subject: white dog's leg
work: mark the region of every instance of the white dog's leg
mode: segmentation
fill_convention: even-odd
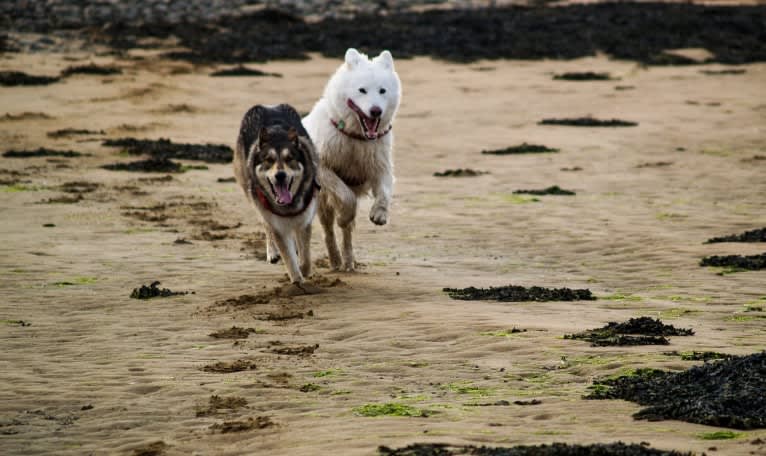
[[[304,278],[310,278],[312,265],[311,263],[310,246],[311,232],[312,228],[310,222],[304,229],[299,229],[297,237],[298,252],[300,263],[300,270]]]
[[[284,260],[290,280],[295,284],[302,284],[304,279],[298,264],[295,239],[292,234],[284,236],[277,232],[272,233],[273,240],[277,247],[281,256]]]
[[[355,262],[353,252],[352,239],[352,235],[354,227],[354,223],[352,222],[342,228],[343,242],[343,261],[342,270],[352,272],[355,270]]]
[[[267,261],[272,264],[276,264],[280,259],[280,254],[278,249],[274,242],[274,236],[271,232],[271,230],[266,230],[266,253]]]
[[[375,199],[370,212],[369,217],[372,222],[377,225],[385,225],[388,221],[388,211],[391,199],[393,188],[393,175],[388,170],[372,188],[373,195]]]

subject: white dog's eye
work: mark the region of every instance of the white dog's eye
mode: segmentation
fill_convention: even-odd
[[[359,88],[359,90],[362,94],[366,94],[367,92],[368,91],[364,88]]]
[[[379,91],[379,92],[381,95],[386,93],[386,89],[385,88],[381,88]]]

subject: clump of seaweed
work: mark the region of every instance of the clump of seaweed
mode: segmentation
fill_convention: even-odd
[[[733,242],[766,242],[766,227],[743,232],[739,234],[735,234],[708,239],[705,243],[708,244],[712,243]]]
[[[213,424],[210,428],[213,432],[219,432],[223,434],[235,432],[241,432],[259,429],[263,429],[276,425],[268,416],[258,416],[255,418],[249,417],[245,420],[225,421],[222,423]]]
[[[72,66],[68,67],[60,73],[65,77],[75,74],[98,75],[109,75],[122,74],[122,70],[116,67],[110,66],[101,66],[91,63],[91,64]]]
[[[498,155],[522,154],[533,153],[554,153],[559,152],[559,149],[547,147],[543,145],[531,144],[525,142],[520,145],[514,146],[509,146],[505,148],[492,150],[483,150],[481,154]]]
[[[300,345],[296,346],[280,347],[272,348],[271,352],[276,354],[300,356],[303,357],[312,355],[319,347],[318,343],[313,345]]]
[[[17,71],[0,71],[0,85],[12,87],[15,86],[31,86],[48,85],[56,82],[60,80],[60,77],[54,76],[44,76],[30,75],[26,73]]]
[[[257,367],[254,361],[244,359],[240,359],[230,362],[220,361],[213,364],[207,365],[202,368],[203,372],[216,373],[230,373],[248,370],[255,370]]]
[[[248,77],[268,77],[266,76],[281,78],[283,74],[265,72],[261,70],[247,67],[243,65],[239,65],[234,67],[220,70],[218,70],[210,74],[211,77],[241,77],[243,76]]]
[[[198,408],[196,414],[197,417],[209,416],[218,414],[221,409],[226,409],[230,411],[233,411],[243,407],[247,406],[247,401],[245,398],[237,396],[222,397],[217,395],[212,395],[209,399],[208,406],[204,408]]]
[[[660,320],[649,317],[630,318],[624,323],[611,322],[600,328],[591,329],[578,333],[565,335],[564,339],[581,340],[591,342],[591,346],[597,347],[606,346],[649,345],[668,345],[669,341],[666,336],[690,336],[694,334],[693,330],[676,328],[672,325],[663,324]]]
[[[248,338],[250,334],[255,334],[257,331],[253,328],[245,328],[234,326],[228,329],[223,329],[209,334],[210,337],[222,339],[244,339]]]
[[[417,408],[409,405],[391,402],[393,403],[380,403],[366,404],[353,408],[353,412],[357,415],[366,417],[389,416],[418,417],[428,417],[434,413],[431,411]]]
[[[471,287],[459,289],[455,288],[444,288],[443,291],[447,293],[452,299],[461,300],[494,300],[503,302],[548,301],[564,301],[595,300],[589,289],[547,288],[535,286],[529,288],[521,286],[508,285],[499,287],[481,288]]]
[[[3,157],[10,158],[22,158],[45,157],[50,157],[54,156],[71,158],[75,157],[79,157],[83,155],[82,153],[70,150],[57,150],[41,147],[35,150],[10,150],[3,153]]]
[[[484,456],[695,456],[690,452],[680,452],[673,450],[661,450],[652,448],[645,444],[626,444],[622,442],[615,442],[606,444],[600,443],[583,445],[575,444],[558,443],[535,445],[521,445],[510,447],[497,447],[443,444],[439,443],[421,443],[395,449],[380,445],[378,449],[380,456],[456,456],[461,455]]]
[[[757,270],[766,269],[766,253],[747,256],[739,255],[734,255],[718,256],[716,255],[703,258],[700,262],[700,266],[708,266],[730,268],[734,270]]]
[[[711,76],[720,75],[740,75],[746,73],[746,69],[724,69],[720,70],[700,70],[700,73]]]
[[[634,375],[602,380],[595,382],[593,392],[585,399],[622,399],[631,401],[647,407],[632,416],[636,419],[659,420],[676,419],[694,423],[740,429],[754,429],[766,427],[766,396],[762,393],[766,380],[766,351],[745,356],[736,356],[713,363],[708,363],[680,372],[649,370],[638,372]]]
[[[155,140],[130,138],[109,139],[101,143],[106,147],[118,147],[130,154],[135,155],[140,155],[145,154],[157,159],[174,159],[197,160],[212,163],[228,163],[232,161],[233,155],[233,151],[229,146],[221,144],[199,144],[175,143],[168,139],[162,138]]]
[[[149,286],[143,285],[141,287],[133,289],[130,297],[136,299],[149,299],[157,297],[165,297],[188,294],[190,292],[175,292],[166,288],[159,288],[160,282],[158,281],[154,281]]]
[[[635,122],[616,119],[602,120],[591,117],[582,117],[580,118],[547,118],[537,123],[541,125],[556,125],[565,126],[588,127],[630,127],[639,125]]]
[[[543,189],[523,189],[517,190],[512,193],[516,194],[520,194],[543,195],[576,195],[576,192],[560,188],[557,184]]]
[[[665,355],[670,356],[679,356],[682,360],[687,361],[702,361],[706,362],[716,360],[728,359],[734,356],[734,355],[710,351],[691,351],[681,352],[673,351],[664,353]]]
[[[589,71],[585,72],[567,72],[560,74],[554,75],[553,79],[556,80],[579,81],[602,81],[613,80],[609,73],[603,72],[594,72]]]
[[[116,163],[103,165],[102,168],[115,171],[142,172],[175,173],[179,173],[183,172],[183,166],[180,164],[166,158],[151,158],[151,159],[135,161],[126,163]]]
[[[468,168],[463,169],[459,168],[457,169],[448,169],[442,172],[435,172],[433,175],[437,177],[473,177],[488,174],[488,172],[475,170]]]
[[[52,131],[45,134],[51,138],[62,138],[79,135],[103,135],[106,133],[102,130],[97,131],[95,130],[81,129],[69,128]]]

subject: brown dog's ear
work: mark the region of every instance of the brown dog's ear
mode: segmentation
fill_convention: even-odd
[[[289,140],[297,145],[298,145],[298,136],[299,136],[297,131],[294,127],[290,127],[287,132],[288,138]]]
[[[259,146],[261,146],[268,143],[270,139],[268,131],[266,128],[263,128],[260,133],[258,138]]]

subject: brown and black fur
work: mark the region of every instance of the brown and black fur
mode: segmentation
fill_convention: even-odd
[[[263,218],[267,234],[267,258],[272,264],[283,258],[292,283],[300,284],[310,275],[311,267],[309,246],[311,233],[311,223],[317,208],[317,179],[318,159],[312,142],[302,125],[299,114],[288,104],[271,107],[259,105],[252,108],[246,113],[242,121],[234,157],[234,170],[237,181]],[[285,175],[296,176],[297,181],[286,184],[285,188],[295,188],[291,201],[286,205],[278,199],[270,178],[275,173]]]

